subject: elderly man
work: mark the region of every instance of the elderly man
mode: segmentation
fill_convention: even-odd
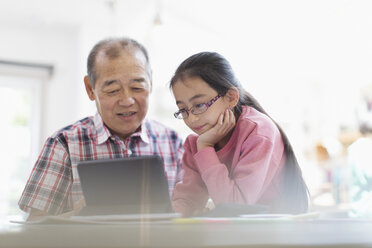
[[[152,88],[151,71],[148,54],[145,48],[136,41],[128,38],[104,40],[95,45],[89,54],[87,66],[88,74],[84,79],[86,91],[90,100],[95,101],[97,109],[96,115],[81,120],[56,132],[48,138],[34,167],[19,202],[20,209],[30,213],[28,220],[35,219],[45,215],[57,215],[78,212],[85,204],[77,171],[77,162],[84,160],[92,160],[157,154],[162,157],[168,181],[170,193],[172,193],[175,183],[180,180],[181,161],[183,152],[182,141],[174,131],[157,122],[144,119],[148,110],[149,96]]]

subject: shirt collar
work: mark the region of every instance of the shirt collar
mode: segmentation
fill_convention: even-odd
[[[107,141],[110,137],[114,138],[116,136],[110,133],[110,131],[104,123],[99,113],[97,112],[94,117],[93,121],[96,128],[96,132],[97,136],[96,142],[97,144],[101,144]],[[146,123],[147,121],[146,120],[142,122],[140,131],[136,132],[129,136],[130,138],[137,137],[141,138],[142,142],[149,143],[149,138],[148,131],[146,127]]]
[[[96,142],[97,144],[101,144],[107,141],[108,138],[111,137],[111,133],[110,131],[103,122],[103,121],[99,113],[97,112],[94,117],[94,119],[93,119],[96,130]]]
[[[149,143],[149,138],[148,131],[146,126],[146,122],[148,121],[144,120],[141,125],[141,129],[140,130],[136,132],[129,136],[131,137],[129,138],[138,137],[144,142],[147,143]]]

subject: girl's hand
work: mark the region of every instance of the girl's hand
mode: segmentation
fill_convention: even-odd
[[[199,136],[197,140],[197,147],[198,151],[206,147],[214,147],[216,143],[220,141],[222,139],[234,128],[235,124],[235,117],[233,112],[231,109],[227,109],[222,113],[221,113],[214,127],[213,127],[204,133]]]

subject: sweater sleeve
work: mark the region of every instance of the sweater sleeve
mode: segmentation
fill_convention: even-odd
[[[207,189],[198,171],[195,166],[195,162],[193,157],[193,153],[191,148],[185,141],[185,150],[182,161],[183,178],[182,181],[176,184],[172,199],[173,207],[175,212],[183,214],[185,216],[189,216],[194,214],[203,210],[209,197]]]
[[[240,152],[240,157],[238,163],[229,172],[225,164],[221,163],[214,149],[215,148],[205,148],[195,154],[194,158],[196,162],[196,166],[199,172],[201,177],[205,184],[209,193],[215,204],[228,202],[254,204],[257,202],[272,179],[274,174],[278,169],[280,165],[280,158],[278,158],[278,151],[271,140],[263,136],[256,135],[246,140],[242,145]],[[279,149],[281,155],[283,149]]]

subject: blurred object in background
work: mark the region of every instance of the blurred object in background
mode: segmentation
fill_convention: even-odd
[[[355,217],[367,217],[372,218],[372,139],[369,137],[362,137],[355,142],[351,145],[348,150],[348,160],[350,167],[351,172],[350,197],[350,216]]]
[[[318,166],[322,173],[322,182],[318,186],[317,190],[312,194],[312,202],[314,210],[329,209],[343,209],[343,206],[347,204],[348,200],[348,176],[346,159],[343,152],[343,145],[335,138],[329,138],[316,143],[315,148],[315,155]]]
[[[351,178],[350,183],[350,210],[349,215],[353,217],[372,218],[372,90],[362,92],[364,93],[365,107],[365,112],[360,115],[361,116],[359,128],[360,129],[361,137],[348,147],[348,163],[349,165]],[[372,89],[372,84],[369,88]]]
[[[312,201],[313,207],[317,209],[325,207],[334,206],[335,204],[334,200],[331,194],[332,185],[331,184],[332,177],[331,170],[328,165],[329,161],[329,154],[326,148],[319,141],[315,146],[315,150],[316,164],[320,170],[322,178],[319,185],[317,186],[312,194]]]

